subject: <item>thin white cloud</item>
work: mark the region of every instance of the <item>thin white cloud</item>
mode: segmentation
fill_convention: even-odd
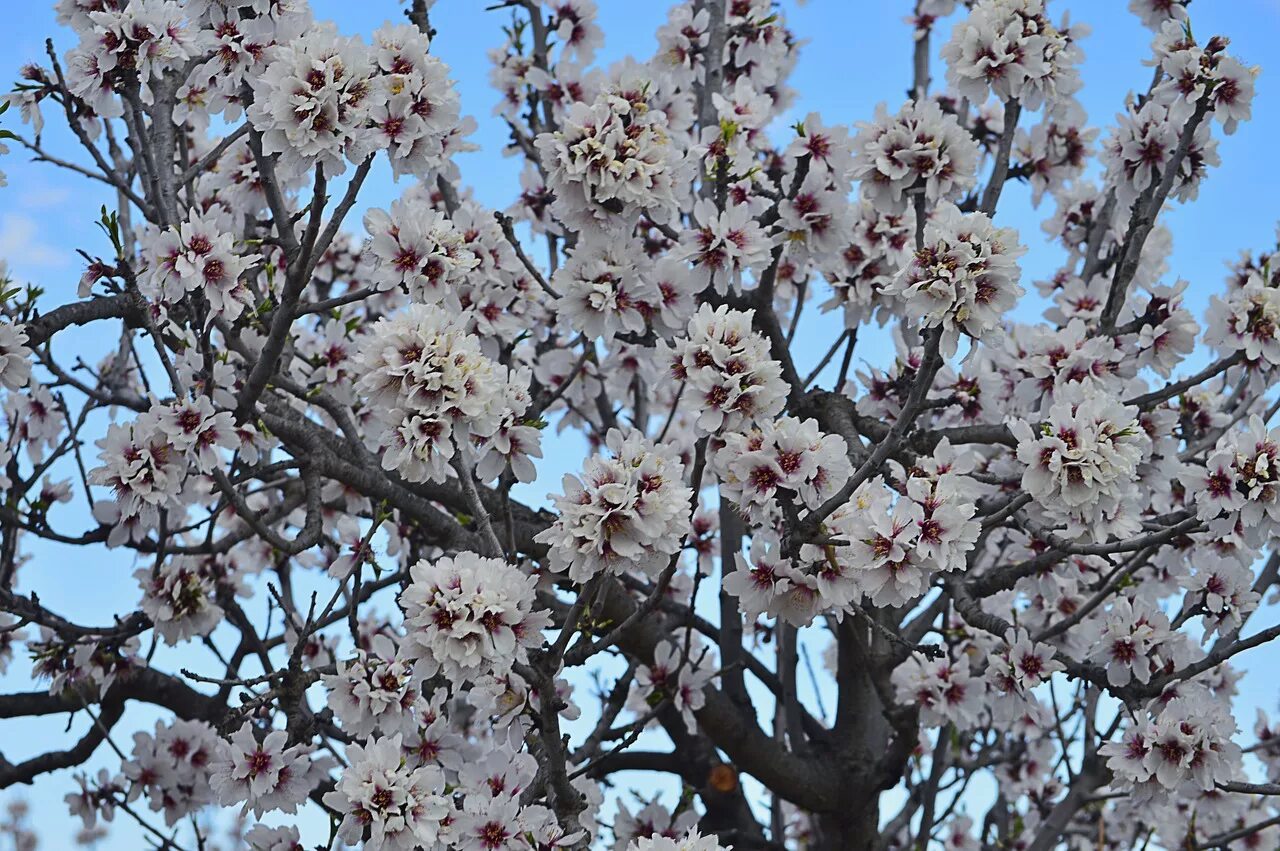
[[[0,258],[8,262],[11,267],[17,270],[36,268],[63,268],[70,264],[69,252],[64,251],[42,240],[39,227],[34,219],[20,214],[7,213],[0,216]]]
[[[19,204],[25,209],[46,209],[61,206],[71,197],[71,190],[67,187],[38,184],[25,189],[19,196]]]

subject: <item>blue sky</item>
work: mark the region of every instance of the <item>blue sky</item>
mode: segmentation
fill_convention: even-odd
[[[1272,244],[1278,215],[1275,140],[1280,137],[1280,70],[1265,68],[1257,84],[1253,120],[1218,142],[1222,165],[1211,173],[1194,205],[1174,209],[1165,219],[1175,235],[1168,282],[1178,277],[1191,281],[1189,302],[1199,316],[1210,295],[1221,290],[1225,264],[1243,250]],[[811,0],[803,6],[784,2],[791,28],[805,41],[791,84],[800,92],[790,114],[777,122],[780,128],[814,110],[827,122],[849,124],[870,118],[878,101],[887,101],[893,110],[903,101],[910,78],[910,30],[903,20],[911,4],[905,0]],[[0,162],[11,184],[0,191],[0,253],[16,280],[44,286],[48,307],[73,298],[80,264],[73,248],[103,253],[104,241],[94,223],[100,204],[114,202],[99,186],[46,165],[31,164],[14,145],[14,151]],[[458,157],[463,176],[483,204],[505,208],[518,186],[519,161],[499,155],[506,133],[490,112],[497,96],[488,87],[488,50],[500,43],[509,12],[485,12],[486,0],[439,0],[432,21],[439,32],[433,50],[452,67],[465,111],[478,119],[480,151]],[[1121,107],[1126,91],[1147,85],[1151,71],[1142,64],[1152,36],[1125,9],[1122,0],[1054,1],[1055,17],[1065,10],[1094,29],[1085,42],[1082,100],[1093,126],[1107,127]],[[71,617],[103,621],[107,612],[130,612],[137,597],[129,555],[101,550],[86,554],[34,543],[27,545],[36,560],[23,571],[24,590],[36,587],[45,603]],[[1197,35],[1222,33],[1232,37],[1232,52],[1247,63],[1264,64],[1280,39],[1279,0],[1197,1],[1191,11]],[[60,53],[75,44],[73,33],[56,30],[51,3],[12,0],[0,41],[0,73],[12,80],[23,63],[44,58],[43,39],[51,34]],[[626,55],[647,58],[655,50],[654,30],[665,20],[667,3],[656,0],[598,0],[607,43],[597,60],[608,62]],[[999,224],[1017,227],[1031,249],[1022,262],[1027,282],[1051,275],[1062,255],[1044,243],[1038,223],[1052,211],[1050,202],[1032,212],[1026,186],[1010,186],[997,217]],[[74,829],[60,799],[73,786],[67,771],[26,792],[48,848],[63,848]],[[386,20],[399,20],[402,6],[393,0],[311,0],[318,18],[333,18],[344,33],[368,33]],[[13,761],[66,742],[62,719],[0,722],[0,749]],[[581,442],[553,442],[537,485],[523,489],[526,499],[538,500],[582,460]],[[838,319],[808,310],[803,339],[820,341],[798,351],[800,373],[806,374],[838,332]],[[362,206],[387,206],[409,183],[395,184],[384,168],[370,180]],[[1246,678],[1240,720],[1250,727],[1254,705],[1275,706],[1274,686]],[[73,347],[93,363],[112,341],[90,330],[60,338],[64,353]],[[76,144],[49,113],[44,141],[52,152],[77,158]],[[20,659],[0,682],[3,691],[28,689],[25,661]],[[137,836],[119,819],[108,848],[138,848]],[[893,355],[882,340],[871,339],[859,356],[875,363]],[[135,706],[125,721],[144,722],[152,713]],[[102,753],[90,764],[117,767],[119,761]],[[1030,300],[1018,316],[1031,321],[1039,308]],[[67,513],[61,525],[77,529],[85,520]],[[5,115],[5,126],[18,130],[15,112]],[[1261,655],[1244,658],[1246,667],[1260,667]],[[935,88],[943,78],[943,67],[934,61]],[[359,211],[348,220],[359,227]]]

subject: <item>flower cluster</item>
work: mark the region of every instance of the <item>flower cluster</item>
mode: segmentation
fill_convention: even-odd
[[[328,705],[346,733],[354,736],[367,737],[378,731],[385,735],[410,731],[415,725],[412,710],[418,695],[410,665],[397,657],[397,649],[387,635],[375,635],[369,649],[358,649],[355,659],[338,661],[336,675],[323,675],[322,680],[329,692]]]
[[[941,352],[948,357],[954,355],[961,332],[979,340],[997,328],[1004,313],[1014,306],[1025,291],[1018,283],[1020,271],[1016,261],[1026,250],[1018,241],[1016,232],[1009,228],[996,228],[985,214],[979,212],[963,214],[953,204],[941,204],[926,225],[923,245],[884,293],[904,299],[904,315],[919,317],[925,328],[941,328]]]
[[[723,293],[732,288],[741,288],[744,272],[761,270],[768,265],[772,240],[755,220],[749,207],[742,204],[728,204],[724,210],[718,210],[709,199],[700,199],[693,207],[693,217],[697,225],[685,231],[681,237],[679,255],[693,264],[695,277],[701,290],[713,285],[717,292]]]
[[[614,819],[613,826],[615,842],[610,851],[626,851],[627,846],[635,840],[643,838],[662,837],[674,840],[682,837],[697,822],[697,813],[691,809],[687,809],[675,816],[664,807],[656,802],[649,803],[633,814],[627,807],[625,801],[619,801],[617,814]]]
[[[1185,124],[1176,120],[1165,100],[1149,99],[1140,106],[1130,105],[1125,112],[1117,116],[1117,124],[1103,146],[1101,160],[1105,164],[1107,183],[1114,187],[1120,210],[1127,211],[1135,201],[1163,180],[1167,169],[1173,165]],[[1211,136],[1209,123],[1199,123],[1195,128],[1185,153],[1179,161],[1172,182],[1170,195],[1180,200],[1193,200],[1208,167],[1219,164],[1216,141]]]
[[[1003,103],[1014,99],[1029,109],[1038,109],[1047,102],[1052,106],[1074,94],[1082,85],[1075,65],[1084,57],[1075,42],[1088,31],[1080,27],[1056,27],[1048,20],[1045,0],[980,0],[971,10],[967,18],[953,28],[950,41],[942,48],[941,55],[947,65],[947,80],[955,93],[981,105],[992,93]]]
[[[166,825],[170,826],[214,802],[216,796],[211,784],[213,768],[222,743],[209,725],[200,721],[175,720],[171,723],[157,721],[154,734],[139,731],[133,735],[134,745],[131,758],[123,764],[122,772],[130,782],[129,803],[144,794],[152,811],[163,812]]]
[[[440,769],[434,766],[411,767],[402,757],[402,737],[397,736],[372,739],[365,745],[349,745],[346,752],[348,763],[335,789],[324,794],[324,803],[343,817],[337,833],[347,843],[363,842],[363,846],[371,851],[407,851],[419,847],[434,848],[453,810],[452,802],[445,795],[445,779]]]
[[[755,310],[736,311],[724,306],[716,308],[703,304],[688,325],[687,336],[674,341],[663,351],[670,363],[669,372],[674,379],[686,383],[685,394],[697,403],[697,428],[702,435],[737,430],[756,422],[766,422],[781,412],[789,389],[781,377],[781,365],[769,356],[769,341],[751,328]]]
[[[956,200],[962,192],[974,185],[979,151],[971,136],[959,123],[954,115],[944,113],[937,103],[909,101],[896,116],[889,116],[883,104],[878,105],[875,122],[859,124],[860,131],[852,142],[854,155],[851,176],[861,182],[863,196],[883,212],[900,213],[909,206],[909,191],[921,191],[930,206],[942,200]]]
[[[1032,689],[1048,681],[1052,675],[1065,669],[1064,664],[1055,658],[1053,648],[1046,644],[1033,641],[1026,630],[1010,630],[1005,637],[1005,641],[989,659],[987,671],[988,679],[996,690],[1008,694],[1023,696]]]
[[[139,656],[140,641],[135,635],[125,638],[110,636],[96,639],[87,637],[74,641],[62,641],[48,627],[41,627],[41,640],[27,639],[27,646],[33,660],[32,673],[35,678],[49,678],[49,694],[59,695],[71,688],[81,693],[101,696],[118,679],[146,666],[145,660]]]
[[[323,761],[312,762],[307,758],[312,748],[306,745],[286,746],[288,734],[282,730],[271,730],[259,741],[251,724],[247,722],[226,741],[221,742],[218,755],[210,764],[212,789],[223,806],[244,802],[243,813],[252,809],[259,818],[266,812],[278,810],[293,813],[305,799],[316,777],[323,769]]]
[[[895,494],[880,476],[862,483],[847,502],[835,509],[823,524],[829,543],[804,545],[800,556],[815,567],[814,580],[825,604],[839,609],[864,600],[876,606],[902,606],[923,593],[936,573],[964,569],[966,556],[978,538],[979,524],[973,519],[976,509],[968,479],[936,462],[906,479],[905,493]],[[940,444],[934,459],[944,458],[951,452],[949,445]]]
[[[379,319],[360,346],[356,359],[357,387],[368,395],[369,408],[380,427],[371,435],[376,447],[385,447],[382,462],[384,469],[394,469],[411,481],[444,480],[456,449],[493,436],[505,419],[503,387],[508,370],[481,354],[479,338],[466,332],[459,318],[440,306],[415,304],[389,318]]]
[[[1124,686],[1135,680],[1140,683],[1148,683],[1153,675],[1178,668],[1192,661],[1193,653],[1190,643],[1184,634],[1173,631],[1168,617],[1150,602],[1140,597],[1132,599],[1121,597],[1113,603],[1099,627],[1101,632],[1093,642],[1089,657],[1106,667],[1108,681],[1114,686]]]
[[[280,168],[286,176],[299,175],[318,164],[329,177],[344,172],[346,160],[361,162],[377,150],[387,150],[394,172],[425,176],[447,156],[446,141],[458,125],[458,99],[443,63],[428,54],[428,39],[411,25],[386,26],[376,32],[372,48],[357,38],[342,37],[328,24],[311,26],[295,38],[272,45],[267,69],[251,79],[254,96],[247,115],[262,137],[263,152],[280,155]]]
[[[639,711],[644,711],[663,702],[669,702],[674,709],[680,712],[688,731],[692,734],[697,731],[695,713],[705,705],[704,689],[715,676],[706,650],[694,645],[686,647],[683,642],[660,641],[655,647],[652,664],[638,666],[635,679],[635,691],[630,704]]]
[[[140,568],[134,575],[143,591],[141,607],[154,624],[156,630],[168,645],[173,645],[196,636],[208,635],[223,620],[223,609],[217,604],[218,566],[216,559],[197,556],[180,555],[168,559],[153,568]]]
[[[410,583],[400,598],[410,632],[401,650],[403,658],[414,661],[417,677],[430,677],[441,671],[450,682],[459,683],[487,674],[505,676],[514,663],[526,661],[528,649],[542,643],[542,629],[549,624],[546,613],[533,613],[535,579],[501,560],[463,551],[452,558],[444,557],[431,562],[420,561],[410,569]]]
[[[1203,469],[1189,469],[1182,477],[1187,489],[1194,495],[1197,516],[1203,520],[1214,520],[1216,531],[1226,532],[1241,528],[1251,545],[1260,546],[1280,522],[1280,429],[1268,429],[1262,419],[1256,415],[1250,417],[1247,428],[1240,432],[1229,432],[1209,456]]]
[[[272,46],[272,58],[264,72],[251,80],[254,98],[247,115],[261,136],[263,153],[280,155],[279,166],[286,175],[301,175],[318,163],[329,177],[345,171],[345,152],[363,143],[373,97],[375,68],[366,46],[357,38],[341,37],[331,25],[315,25],[291,41]]]
[[[962,730],[971,728],[980,720],[988,699],[984,681],[970,673],[967,658],[957,662],[945,657],[932,659],[916,651],[895,669],[891,677],[897,700],[901,705],[919,706],[921,715],[921,722],[927,726],[938,727],[950,723]]]
[[[548,186],[555,194],[554,209],[563,223],[586,229],[618,223],[624,227],[632,224],[641,211],[655,221],[666,222],[676,208],[681,176],[682,153],[671,142],[665,112],[650,106],[643,97],[631,99],[625,93],[604,92],[591,103],[573,102],[559,129],[538,136],[535,143],[548,176]]]
[[[750,519],[761,520],[777,509],[779,500],[796,501],[810,508],[817,508],[837,493],[853,472],[847,456],[848,447],[841,436],[822,433],[816,420],[803,420],[786,416],[774,420],[763,420],[756,427],[743,431],[726,432],[711,461],[712,467],[720,477],[722,497],[732,502]]]
[[[696,828],[692,828],[685,834],[677,838],[662,836],[652,836],[639,838],[626,845],[626,851],[730,851],[718,843],[714,835],[702,836]]]
[[[1150,452],[1150,440],[1137,420],[1138,410],[1106,395],[1077,392],[1063,395],[1049,408],[1047,421],[1036,429],[1026,420],[1016,420],[1009,426],[1018,442],[1017,457],[1026,466],[1021,481],[1023,489],[1034,498],[1046,518],[1056,524],[1062,524],[1068,536],[1102,541],[1136,532],[1141,527],[1134,511],[1138,466]]]
[[[27,384],[31,371],[31,350],[25,345],[29,340],[24,326],[0,318],[0,386],[11,391],[19,390]]]
[[[144,295],[158,302],[175,303],[191,292],[201,292],[208,301],[211,321],[215,316],[234,321],[245,309],[253,306],[253,294],[241,277],[263,258],[255,253],[241,254],[236,251],[234,238],[225,217],[193,213],[176,228],[148,229],[142,236],[142,253],[147,266],[139,277],[139,286]]]
[[[1120,741],[1105,743],[1100,751],[1120,788],[1131,788],[1146,799],[1162,797],[1174,792],[1185,793],[1194,789],[1213,791],[1217,784],[1236,779],[1241,771],[1239,747],[1230,740],[1238,727],[1229,712],[1207,695],[1194,693],[1168,701],[1154,716],[1143,715],[1127,730]]]
[[[395,177],[406,173],[425,179],[447,159],[452,136],[459,128],[459,97],[450,79],[448,66],[428,52],[429,40],[416,26],[387,24],[373,33],[371,51],[377,74],[374,79],[382,95],[371,103],[368,116],[369,132],[364,147],[386,151]]]
[[[630,570],[656,577],[679,552],[689,528],[688,520],[692,490],[684,484],[685,468],[671,448],[655,444],[636,431],[625,433],[614,428],[606,435],[606,445],[613,457],[592,456],[588,461],[581,476],[566,475],[563,481],[564,495],[552,497],[560,516],[535,539],[550,546],[550,567],[581,583],[600,573],[622,573]]]
[[[1251,364],[1267,370],[1280,366],[1280,288],[1268,284],[1258,275],[1251,275],[1242,286],[1231,288],[1225,298],[1217,295],[1211,296],[1204,342],[1213,347],[1224,357],[1239,353]]]
[[[178,68],[202,52],[203,40],[187,18],[186,10],[175,0],[138,0],[128,3],[102,3],[77,20],[82,43],[66,55],[67,83],[71,91],[102,117],[119,117],[122,113],[121,101],[114,96],[116,88],[135,76],[142,88],[141,97],[148,101],[152,98],[151,83],[168,71]]]
[[[1191,118],[1202,100],[1221,124],[1225,133],[1233,134],[1239,122],[1250,118],[1255,79],[1261,69],[1247,66],[1225,52],[1230,40],[1216,35],[1203,46],[1197,44],[1186,22],[1170,20],[1162,24],[1153,46],[1154,53],[1165,78],[1153,91],[1153,96],[1162,100],[1168,106],[1170,119],[1178,127]]]
[[[89,482],[112,488],[118,509],[112,540],[117,543],[127,537],[136,537],[157,525],[161,507],[183,511],[182,491],[190,468],[208,472],[217,461],[217,448],[237,448],[241,440],[228,411],[215,412],[207,397],[202,396],[193,401],[177,400],[166,405],[155,405],[128,424],[111,423],[105,438],[99,440],[101,465],[89,471]]]
[[[592,338],[610,338],[621,332],[643,334],[662,297],[652,280],[642,272],[647,264],[635,241],[598,235],[585,237],[574,250],[567,261],[553,276],[552,283],[560,294],[556,304],[567,326]]]
[[[824,310],[843,308],[846,326],[854,328],[876,316],[882,322],[900,306],[898,300],[886,296],[885,292],[911,257],[911,251],[914,247],[914,212],[909,209],[900,214],[887,213],[880,210],[871,202],[864,199],[853,205],[851,235],[839,252],[839,263],[829,263],[824,273],[832,291],[832,297],[820,307]]]
[[[407,199],[392,202],[390,212],[373,208],[365,214],[364,225],[371,238],[368,250],[374,260],[372,280],[383,288],[404,287],[415,302],[430,304],[445,302],[453,306],[459,306],[458,290],[480,261],[466,246],[464,238],[443,213]]]
[[[735,553],[735,570],[727,573],[722,584],[724,592],[739,599],[737,604],[749,622],[754,622],[763,614],[797,626],[807,626],[828,606],[819,589],[815,578],[794,566],[791,560],[782,556],[780,545],[773,535],[761,535],[752,540],[749,560],[740,553]]]

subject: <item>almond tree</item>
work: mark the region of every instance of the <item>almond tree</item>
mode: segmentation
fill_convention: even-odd
[[[1151,82],[1138,87],[1105,133],[1089,125],[1077,98],[1084,26],[1052,17],[1043,0],[916,0],[910,96],[863,121],[814,114],[781,129],[798,42],[770,0],[690,0],[672,7],[652,59],[593,66],[602,38],[593,0],[504,0],[492,10],[507,39],[491,56],[500,112],[524,169],[509,209],[485,209],[453,160],[474,129],[431,40],[475,36],[433,30],[427,0],[367,36],[343,37],[299,0],[58,0],[65,49],[26,69],[7,100],[25,123],[5,137],[39,161],[105,185],[115,195],[73,300],[59,305],[23,281],[4,286],[0,371],[7,435],[0,453],[0,667],[32,661],[31,691],[0,695],[0,718],[69,714],[77,734],[35,755],[6,735],[0,789],[76,775],[65,800],[92,840],[114,819],[136,820],[158,848],[215,848],[205,813],[224,807],[236,848],[527,849],[1263,848],[1280,843],[1280,764],[1265,716],[1247,749],[1233,705],[1239,655],[1280,635],[1252,617],[1280,572],[1280,404],[1269,393],[1280,365],[1280,247],[1243,257],[1201,319],[1183,305],[1188,283],[1168,280],[1166,207],[1194,199],[1224,134],[1249,117],[1256,70],[1233,59],[1227,37],[1196,32],[1181,0],[1132,0],[1130,7],[1154,33]],[[134,553],[138,607],[78,624],[41,603],[36,540]],[[1030,222],[1011,221],[999,201],[1026,183],[1063,263],[1031,288],[1019,267]],[[543,451],[565,452],[564,432],[585,435],[591,454],[561,484],[540,479]],[[399,200],[351,221],[375,162],[402,178]],[[65,122],[82,149],[69,159],[43,147],[42,121]],[[87,329],[119,341],[99,364],[81,358]],[[219,663],[188,668],[162,647],[204,646]],[[20,807],[0,829],[18,844],[32,841]],[[123,717],[132,702],[162,711],[146,730]],[[815,341],[814,317],[834,312],[843,332]],[[857,370],[868,341],[897,355]]]

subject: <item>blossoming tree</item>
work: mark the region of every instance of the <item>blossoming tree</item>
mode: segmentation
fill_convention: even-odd
[[[1233,703],[1240,654],[1280,636],[1253,616],[1280,576],[1280,404],[1267,395],[1280,369],[1280,252],[1245,256],[1200,320],[1183,305],[1187,283],[1167,281],[1165,208],[1192,199],[1216,160],[1216,138],[1249,117],[1255,70],[1233,59],[1227,38],[1195,31],[1180,0],[1132,0],[1153,35],[1152,72],[1101,136],[1078,105],[1081,26],[1056,22],[1042,0],[916,0],[911,96],[850,127],[816,114],[779,131],[797,42],[769,0],[688,0],[672,7],[652,59],[592,67],[602,37],[592,0],[505,0],[507,43],[491,55],[500,111],[525,171],[506,211],[474,201],[451,155],[473,147],[447,67],[433,54],[428,0],[366,37],[342,37],[298,0],[58,0],[58,16],[80,43],[26,70],[11,94],[10,144],[107,186],[118,202],[101,215],[107,249],[86,246],[78,299],[55,305],[32,287],[4,286],[0,378],[7,431],[0,453],[0,667],[33,663],[31,690],[0,695],[0,718],[69,714],[73,739],[38,754],[4,736],[0,788],[66,779],[66,803],[93,840],[111,820],[136,819],[159,848],[221,847],[199,815],[225,807],[239,848],[678,849],[1276,848],[1280,753],[1264,716],[1246,755]],[[79,624],[41,603],[39,567],[23,549],[36,540],[134,553],[137,607]],[[1011,221],[999,202],[1013,181],[1027,182],[1065,259],[1039,290],[1043,320],[1023,325],[1010,312],[1029,296],[1018,263],[1031,222]],[[586,435],[591,455],[540,504],[513,497],[516,484],[538,482],[543,445],[565,430]],[[404,179],[399,200],[348,221],[376,161]],[[844,333],[806,346],[823,356],[809,377],[797,369],[798,329],[819,312],[834,312]],[[860,334],[891,339],[897,358],[851,373]],[[43,148],[42,121],[64,121],[82,148],[74,160]],[[119,342],[99,364],[76,358],[86,326]],[[202,666],[166,668],[156,647],[204,646]],[[121,720],[131,704],[151,704],[161,719],[145,730]],[[16,817],[0,828],[20,845],[31,837]]]

